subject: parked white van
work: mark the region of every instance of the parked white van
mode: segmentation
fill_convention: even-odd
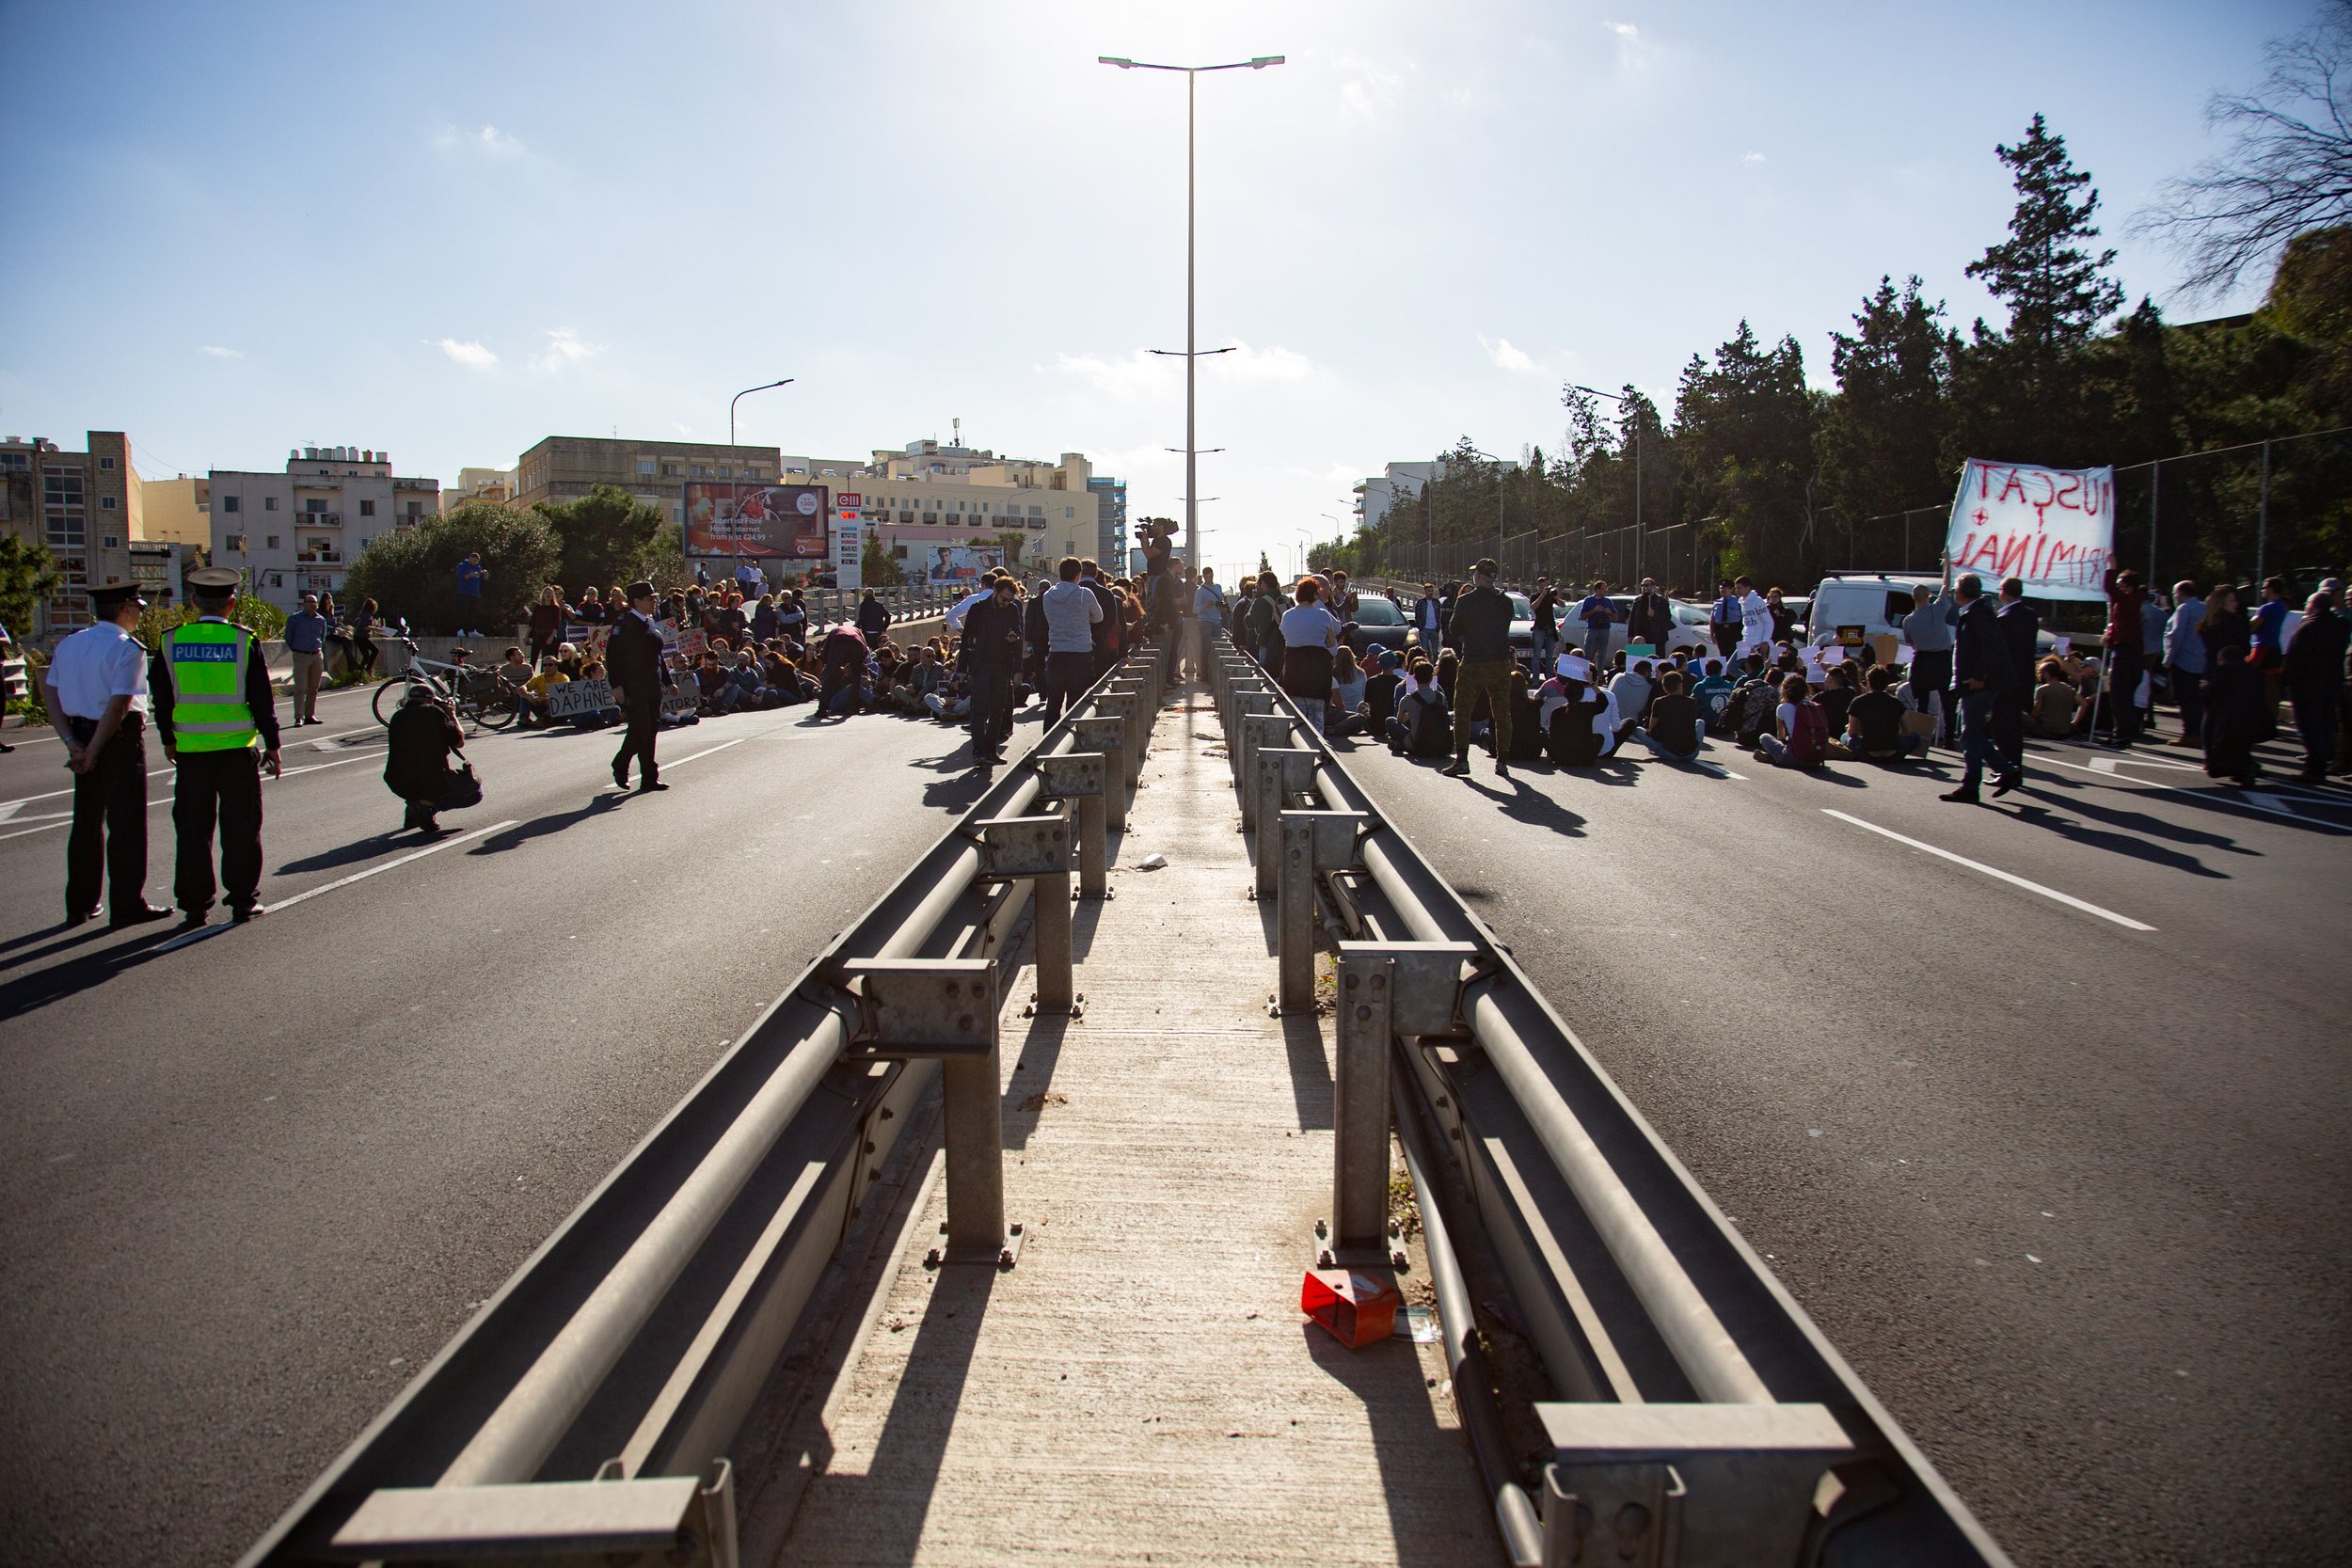
[[[1838,643],[1842,632],[1859,626],[1863,640],[1884,633],[1899,636],[1900,621],[1915,609],[1914,588],[1925,585],[1931,594],[1940,590],[1943,578],[1937,574],[1838,572],[1826,575],[1814,593],[1808,619],[1808,641],[1817,647]]]

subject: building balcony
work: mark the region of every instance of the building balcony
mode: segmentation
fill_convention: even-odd
[[[297,563],[303,565],[319,565],[335,566],[342,564],[344,559],[341,550],[302,551],[295,556]]]
[[[341,527],[343,515],[339,512],[304,512],[297,515],[298,525],[310,527]]]

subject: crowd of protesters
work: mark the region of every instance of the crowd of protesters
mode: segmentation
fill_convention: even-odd
[[[1490,751],[1498,776],[1539,756],[1564,768],[1595,768],[1634,744],[1668,763],[1696,763],[1713,740],[1773,767],[1806,769],[1852,761],[1890,767],[1922,760],[1939,744],[1961,752],[1962,778],[1942,799],[1967,803],[2023,784],[2028,736],[2130,746],[2152,737],[2160,699],[2177,710],[2182,728],[2169,744],[2201,749],[2210,774],[2250,788],[2261,779],[2254,748],[2278,735],[2281,704],[2291,709],[2303,753],[2300,784],[2352,771],[2352,629],[2340,579],[2329,578],[2295,610],[2285,579],[2271,578],[2259,592],[2180,581],[2169,596],[2150,593],[2129,569],[2108,574],[2105,629],[2079,639],[2048,637],[2020,581],[1963,574],[1915,593],[1915,609],[1898,624],[1904,663],[1886,662],[1873,644],[1816,646],[1796,638],[1795,611],[1745,578],[1724,584],[1708,617],[1712,657],[1703,648],[1664,648],[1673,626],[1669,601],[1648,582],[1627,616],[1599,581],[1581,603],[1541,579],[1530,598],[1533,626],[1514,636],[1514,607],[1483,560],[1468,583],[1426,584],[1416,600],[1392,594],[1405,622],[1368,640],[1346,573],[1311,574],[1287,586],[1270,572],[1241,583],[1238,601],[1182,610],[1263,663],[1310,719],[1333,738],[1362,735],[1406,757],[1449,758],[1444,773],[1467,775],[1473,743]]]

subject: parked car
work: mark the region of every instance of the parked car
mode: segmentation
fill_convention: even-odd
[[[1346,641],[1360,658],[1370,645],[1378,642],[1393,652],[1402,652],[1411,637],[1406,612],[1389,598],[1374,593],[1360,592]]]
[[[1674,621],[1663,654],[1686,647],[1695,652],[1713,653],[1707,609],[1671,600]],[[1559,618],[1561,644],[1581,644],[1585,635],[1583,618],[1573,600],[1562,607]],[[1622,651],[1627,644],[1625,627],[1631,612],[1633,594],[1610,595],[1616,615],[1612,625],[1612,651]]]

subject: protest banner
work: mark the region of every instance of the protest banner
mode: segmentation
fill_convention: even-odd
[[[1976,573],[1990,596],[2004,578],[2019,577],[2026,595],[2050,599],[2104,600],[2106,573],[2113,563],[2115,493],[2112,467],[2068,470],[1969,458],[1954,498],[1945,551],[1953,576]]]
[[[600,679],[581,679],[550,686],[547,691],[548,714],[552,719],[567,719],[595,716],[612,704],[612,688],[608,681]]]

